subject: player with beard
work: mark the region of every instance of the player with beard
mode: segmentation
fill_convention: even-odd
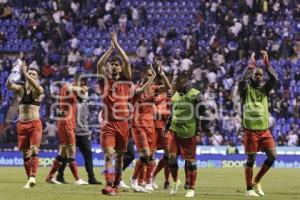
[[[127,150],[128,137],[129,135],[128,128],[129,108],[129,104],[128,100],[130,96],[131,76],[131,69],[129,59],[127,55],[118,42],[117,35],[114,31],[110,34],[111,40],[111,45],[110,47],[99,60],[97,64],[97,73],[99,77],[99,82],[103,100],[102,119],[100,138],[101,146],[105,155],[105,167],[104,174],[106,182],[106,186],[102,190],[102,194],[111,196],[116,194],[118,185],[119,185],[122,178],[123,158],[124,154]],[[115,48],[122,58],[116,57],[109,59]],[[112,162],[114,157],[116,158],[115,166],[113,169],[113,164]]]
[[[261,67],[256,67],[254,53],[251,57],[250,65],[247,67],[243,76],[239,83],[238,88],[241,98],[243,113],[243,118],[242,123],[244,128],[243,143],[244,141],[245,152],[247,155],[247,160],[245,168],[245,174],[247,190],[245,194],[247,196],[265,196],[260,183],[262,178],[271,167],[276,159],[276,152],[274,139],[269,129],[269,123],[268,96],[271,90],[276,88],[279,81],[277,73],[274,70],[270,65],[268,55],[266,51],[261,51],[261,52],[265,66],[265,70],[269,77],[266,83],[263,79],[264,71]],[[255,162],[256,154],[258,151],[262,151],[266,153],[267,157],[256,177],[252,181],[253,175],[253,166]]]

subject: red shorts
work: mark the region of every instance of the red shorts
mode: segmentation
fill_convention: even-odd
[[[144,150],[142,149],[149,148],[150,150],[151,151],[155,151],[156,147],[156,138],[155,127],[150,127],[141,126],[137,127],[133,127],[132,130],[133,137],[138,150],[139,151]]]
[[[255,131],[247,129],[246,128],[243,137],[243,142],[245,149],[245,153],[248,154],[256,153],[259,151],[265,151],[271,149],[275,149],[275,143],[272,135],[269,129],[262,131]]]
[[[157,150],[164,149],[168,149],[169,147],[170,142],[171,138],[171,134],[169,130],[166,135],[163,136],[162,134],[162,130],[164,129],[160,128],[156,128],[156,132],[157,138],[156,148]]]
[[[72,123],[65,121],[58,121],[57,126],[58,130],[58,134],[59,140],[61,145],[76,145],[75,134],[74,129],[74,125],[73,127]]]
[[[104,148],[114,148],[117,150],[126,152],[127,150],[127,146],[129,134],[129,129],[128,122],[126,121],[114,121],[112,122],[108,122],[104,124],[101,128],[100,139],[100,143],[103,149]]]
[[[18,147],[20,150],[23,149],[30,149],[30,146],[40,146],[42,137],[42,124],[39,118],[35,120],[27,122],[18,122],[17,126],[18,138]]]
[[[172,135],[171,133],[171,139],[169,148],[169,152],[170,154],[174,154],[181,155],[184,160],[195,161],[196,159],[196,148],[197,144],[196,140],[196,136],[194,136],[190,138],[178,138],[174,132]]]

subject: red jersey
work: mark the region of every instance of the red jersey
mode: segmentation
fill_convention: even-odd
[[[155,105],[154,100],[154,94],[157,87],[158,86],[152,85],[151,85],[148,92],[144,92],[138,95],[135,95],[132,100],[133,102],[134,107],[132,125],[134,127],[140,126],[149,127],[154,127],[154,109]],[[137,88],[141,86],[138,86],[134,88]]]
[[[103,104],[102,116],[103,120],[112,121],[121,121],[128,120],[129,116],[129,102],[128,102],[130,95],[130,88],[131,84],[127,81],[114,81],[110,79],[107,80],[109,81],[101,81],[100,84],[100,88],[103,96],[103,100],[104,106]]]
[[[155,104],[155,119],[154,124],[155,122],[155,128],[164,128],[165,123],[170,113],[170,98],[167,97],[167,93],[163,93],[158,95],[154,98]]]
[[[77,97],[75,93],[73,92],[70,93],[68,90],[68,85],[66,84],[64,84],[61,89],[60,91],[59,102],[59,106],[60,110],[64,113],[66,113],[66,116],[62,116],[62,117],[66,117],[59,121],[64,122],[70,124],[75,128],[76,123],[76,119],[77,101]]]

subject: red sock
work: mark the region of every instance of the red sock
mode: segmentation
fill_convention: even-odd
[[[176,181],[177,183],[178,177],[178,164],[177,163],[170,166],[170,172],[175,183]]]
[[[151,162],[150,160],[147,166],[146,175],[146,183],[149,184],[151,183],[151,180],[154,168],[155,168],[155,162],[153,159]]]
[[[62,164],[63,163],[61,163],[55,159],[53,162],[52,168],[51,169],[48,175],[48,178],[52,178],[57,171],[60,167]]]
[[[39,157],[37,156],[33,156],[32,158],[31,156],[30,164],[31,162],[30,175],[31,176],[35,177],[37,173],[37,171],[39,164]]]
[[[139,176],[138,174],[138,183],[141,184],[145,181],[147,169],[147,167],[144,163],[143,167],[142,171],[141,169]]]
[[[137,179],[141,172],[142,171],[144,170],[144,163],[143,163],[139,160],[137,160],[134,171],[132,178],[135,179]]]
[[[23,161],[25,163],[23,163],[27,177],[31,176],[30,175],[30,171],[31,165],[30,158],[24,158]]]
[[[72,174],[76,181],[79,179],[78,171],[78,167],[76,161],[73,161],[69,163],[70,171],[71,169]]]
[[[115,179],[114,182],[114,186],[118,186],[119,185],[121,180],[122,180],[122,171],[118,170],[115,171],[115,177],[114,175]]]
[[[165,182],[169,182],[170,172],[170,168],[168,164],[166,164],[164,170]]]
[[[187,175],[188,173],[188,180],[190,188],[191,189],[195,189],[195,184],[197,175],[197,171],[188,171]]]
[[[248,187],[252,187],[253,170],[253,167],[247,167],[246,165],[245,170],[246,185]]]
[[[260,169],[260,170],[256,176],[254,180],[256,183],[260,182],[261,179],[270,168],[270,166],[268,166],[265,164],[263,164]]]
[[[107,186],[113,186],[114,180],[114,174],[112,169],[107,169],[109,170],[105,170],[104,173],[105,178]]]
[[[185,161],[184,169],[185,173],[185,185],[190,185],[188,172],[187,165],[187,161]]]
[[[153,173],[153,177],[157,177],[155,176],[164,168],[166,164],[166,160],[164,156],[159,160],[159,161]]]

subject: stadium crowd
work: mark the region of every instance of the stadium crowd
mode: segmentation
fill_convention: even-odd
[[[271,64],[280,76],[280,85],[271,95],[271,115],[272,132],[279,146],[300,146],[298,130],[300,123],[300,5],[297,0],[218,0],[208,1],[186,0],[145,0],[141,1],[133,0],[126,1],[118,0],[81,0],[49,1],[28,0],[24,1],[10,0],[1,0],[0,19],[0,120],[1,128],[0,141],[15,143],[17,138],[15,128],[17,109],[16,97],[5,88],[5,82],[17,57],[22,57],[29,63],[40,68],[41,72],[40,82],[44,89],[46,97],[41,107],[41,115],[44,125],[44,144],[56,147],[56,129],[51,105],[55,103],[54,95],[58,93],[60,85],[59,81],[70,81],[76,71],[88,74],[96,73],[96,62],[109,45],[108,35],[111,30],[118,30],[120,43],[124,46],[124,50],[129,54],[133,68],[134,82],[139,79],[139,70],[152,62],[155,56],[163,59],[164,70],[173,81],[180,73],[188,73],[196,86],[202,91],[210,107],[210,111],[216,116],[213,126],[212,135],[203,136],[199,144],[219,146],[232,142],[240,146],[242,137],[240,101],[237,89],[238,80],[247,64],[247,60],[253,51],[259,56],[259,50],[266,49],[271,59]],[[91,78],[89,91],[91,103],[89,117],[92,128],[94,143],[99,143],[98,114],[101,107],[101,100],[97,92],[96,81]]]

